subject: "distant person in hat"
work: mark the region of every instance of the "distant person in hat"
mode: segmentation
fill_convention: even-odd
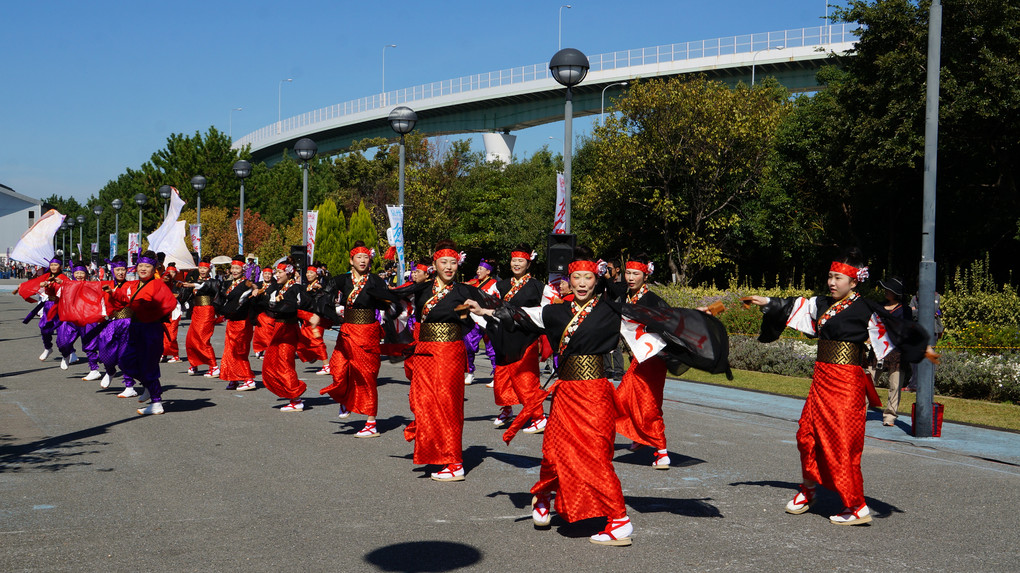
[[[909,379],[909,366],[901,362],[901,353],[898,349],[894,349],[882,360],[877,360],[873,352],[868,369],[873,381],[877,381],[882,372],[888,372],[888,398],[883,414],[883,426],[893,426],[897,418],[902,384]],[[912,313],[910,307],[904,302],[904,287],[901,279],[894,277],[878,281],[878,286],[884,290],[885,300],[883,304],[885,309],[894,317],[908,321],[912,320]]]

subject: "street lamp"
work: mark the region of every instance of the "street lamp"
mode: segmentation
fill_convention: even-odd
[[[400,135],[399,158],[398,203],[401,207],[401,211],[403,214],[405,180],[405,135],[413,130],[418,119],[416,113],[410,108],[406,106],[398,106],[391,111],[388,118],[391,128]],[[398,277],[402,277],[404,272],[404,260],[403,249],[400,249],[398,255]]]
[[[119,212],[123,206],[123,202],[120,198],[112,200],[112,206],[115,211],[115,238],[114,243],[115,247],[115,251],[119,251]]]
[[[196,175],[191,178],[190,182],[196,193],[196,224],[198,228],[199,245],[198,252],[199,257],[201,257],[201,193],[205,188],[207,184],[207,179],[201,175]]]
[[[628,85],[628,81],[623,81],[608,85],[602,90],[601,101],[600,124],[604,124],[604,98],[606,90],[614,86],[624,86]]]
[[[82,238],[83,231],[83,227],[86,219],[84,215],[78,215],[76,218],[78,224],[79,232],[79,239],[78,243],[79,251],[79,259],[84,259],[82,250],[83,236]]]
[[[144,193],[139,193],[134,197],[134,201],[138,207],[138,247],[140,250],[142,239],[142,210],[143,206],[147,204],[147,197]]]
[[[752,58],[752,71],[751,86],[753,87],[755,84],[755,61],[758,55],[762,53],[767,52],[773,50],[783,50],[785,46],[779,45],[781,46],[772,47],[757,51]]]
[[[563,8],[571,9],[573,5],[561,5],[559,9],[558,32],[558,50],[562,50],[562,12]]]
[[[70,254],[69,259],[73,258],[74,250],[74,243],[73,230],[76,224],[75,218],[69,215],[65,220],[67,227],[69,231],[69,235],[71,244]]]
[[[167,185],[161,185],[158,190],[159,195],[164,199],[164,216],[168,215],[168,201],[172,194],[172,190],[171,186]]]
[[[229,119],[228,130],[228,137],[232,140],[232,115],[233,111],[241,111],[244,109],[241,107],[240,107],[230,109]]]
[[[309,161],[317,154],[317,146],[315,142],[308,138],[302,138],[296,142],[294,149],[298,156],[303,162],[303,190],[302,213],[302,243],[307,249],[308,239],[308,222],[307,215],[308,207],[307,203],[308,195],[308,177]]]
[[[100,235],[100,217],[104,210],[104,206],[98,204],[93,207],[93,213],[97,216],[96,223],[96,250],[97,258],[99,253]]]
[[[385,58],[386,48],[394,48],[398,46],[395,44],[388,44],[383,46],[382,65],[382,106],[386,105],[385,72]]]
[[[63,260],[63,253],[66,252],[66,244],[68,224],[68,219],[66,218],[61,222],[60,229],[63,232],[61,236],[62,242],[61,257],[62,262]]]
[[[564,154],[565,205],[564,232],[570,235],[571,193],[572,116],[572,87],[582,82],[588,72],[590,65],[586,56],[578,50],[573,48],[567,48],[559,51],[553,56],[549,64],[550,71],[557,82],[566,87]]]
[[[233,167],[234,175],[241,180],[240,191],[240,206],[238,230],[238,239],[239,243],[238,250],[238,254],[244,254],[244,180],[251,175],[252,168],[250,162],[242,159],[234,163]]]
[[[292,83],[293,79],[291,78],[280,80],[278,88],[278,123],[277,125],[278,129],[277,134],[281,133],[282,125],[281,120],[282,98],[282,87],[283,83]]]

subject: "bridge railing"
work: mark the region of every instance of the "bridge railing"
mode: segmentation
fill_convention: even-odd
[[[595,72],[647,65],[756,52],[761,50],[829,45],[855,41],[857,24],[836,24],[788,30],[734,36],[614,52],[589,56],[590,71]],[[433,98],[479,90],[551,79],[547,62],[429,83],[373,95],[333,105],[288,118],[245,135],[234,142],[234,148],[280,137],[285,133],[346,116]]]

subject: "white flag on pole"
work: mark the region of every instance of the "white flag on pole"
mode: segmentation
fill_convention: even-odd
[[[23,234],[10,254],[10,258],[25,263],[48,267],[50,260],[54,258],[53,238],[66,216],[51,208]]]

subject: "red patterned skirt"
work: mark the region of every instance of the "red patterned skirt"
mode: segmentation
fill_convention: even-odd
[[[327,348],[322,337],[323,329],[322,325],[316,326],[312,326],[308,324],[309,319],[314,315],[306,311],[298,310],[298,316],[302,323],[298,336],[297,355],[300,360],[307,363],[328,360],[328,355]]]
[[[596,380],[561,380],[556,387],[548,422],[543,439],[542,458],[539,481],[530,489],[533,494],[556,492],[555,509],[564,519],[570,522],[596,517],[622,518],[626,513],[621,484],[612,464],[615,435],[615,421],[618,411],[613,384],[604,378]]]
[[[293,400],[299,398],[306,389],[306,384],[298,379],[295,368],[295,349],[297,345],[298,333],[298,325],[291,323],[282,323],[276,322],[274,333],[264,358],[262,374],[264,386],[277,396]]]
[[[252,350],[255,352],[261,352],[266,350],[271,342],[272,337],[275,329],[275,321],[262,312],[256,316],[258,324],[254,327],[254,331],[252,343]]]
[[[840,365],[816,362],[811,386],[802,413],[796,438],[800,453],[803,476],[839,494],[845,507],[858,507],[865,503],[863,491],[863,479],[860,465],[864,442],[866,414],[866,385],[871,384],[861,367],[856,365]]]
[[[163,355],[175,357],[179,357],[178,329],[179,331],[180,317],[169,322],[164,329],[164,334],[163,338],[164,344]]]
[[[380,368],[380,347],[381,327],[377,322],[369,324],[357,324],[345,323],[341,325],[341,332],[329,363],[333,384],[321,390],[319,394],[326,394],[352,412],[373,417],[377,415],[378,406],[377,378]]]
[[[249,320],[226,320],[224,348],[220,363],[220,379],[226,381],[245,381],[253,379],[254,375],[249,362],[249,349],[253,336],[253,328]]]
[[[619,404],[624,414],[616,420],[616,431],[637,443],[651,446],[657,449],[666,449],[665,429],[662,410],[664,385],[666,374],[666,363],[661,359],[654,356],[640,363],[636,360],[631,361],[629,369],[624,375],[616,392]]]
[[[193,367],[207,365],[211,368],[216,367],[216,356],[210,341],[214,330],[216,316],[214,307],[210,305],[202,305],[193,307],[191,321],[186,338],[186,351],[189,364]]]
[[[494,372],[494,393],[496,406],[510,406],[520,404],[531,404],[543,392],[540,386],[539,363],[540,344],[537,340],[526,349],[521,360],[505,365],[496,365]]]
[[[409,397],[410,406],[414,419],[405,429],[405,440],[414,441],[413,463],[418,464],[449,464],[462,462],[462,434],[464,422],[464,390],[463,375],[466,358],[466,350],[462,339],[448,342],[418,342],[413,360],[413,375]]]

